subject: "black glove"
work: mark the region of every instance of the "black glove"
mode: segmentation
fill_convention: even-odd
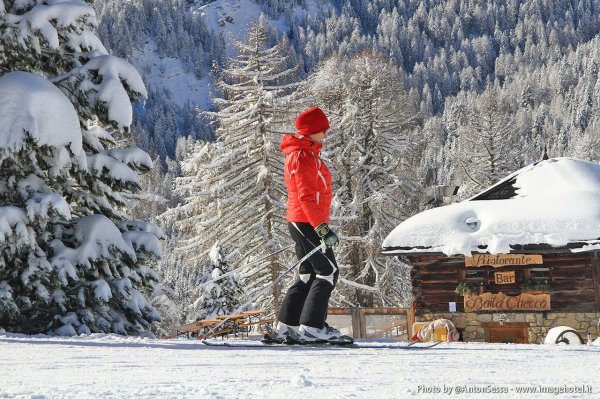
[[[339,239],[337,235],[331,230],[326,222],[324,222],[315,227],[315,231],[321,240],[327,248],[331,248],[339,243]]]

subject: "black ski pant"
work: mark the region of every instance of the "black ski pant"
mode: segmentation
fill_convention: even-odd
[[[325,253],[318,251],[300,265],[299,270],[299,279],[290,287],[279,311],[279,321],[288,325],[297,326],[301,324],[312,327],[321,328],[325,325],[325,321],[327,317],[328,301],[337,282],[339,273],[332,249],[328,248]],[[299,260],[321,243],[313,227],[309,223],[295,222],[288,222],[288,228],[295,243],[295,251]]]

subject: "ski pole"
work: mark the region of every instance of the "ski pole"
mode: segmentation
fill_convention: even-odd
[[[233,270],[228,272],[221,275],[216,278],[210,280],[199,285],[201,287],[220,280],[230,276],[237,272],[247,267],[263,261],[269,258],[279,254],[295,246],[295,244],[291,245],[283,248],[273,253],[266,255],[261,258],[243,265]]]
[[[219,323],[210,329],[203,337],[207,337],[213,334],[217,329],[230,320],[233,315],[236,314],[261,297],[265,293],[280,282],[283,278],[299,266],[305,261],[318,251],[320,250],[324,251],[326,247],[324,243],[322,243],[309,252],[296,263],[290,267],[284,272],[275,279],[272,283],[265,287],[249,301],[235,309],[235,311],[230,314],[224,319]]]

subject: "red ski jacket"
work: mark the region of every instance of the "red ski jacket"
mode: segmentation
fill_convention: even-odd
[[[287,220],[291,222],[308,222],[314,227],[324,222],[330,223],[330,207],[332,199],[331,175],[328,169],[320,157],[321,143],[314,142],[305,136],[301,138],[288,134],[283,137],[281,144],[281,149],[286,155],[284,167],[285,184],[287,189],[288,195]]]

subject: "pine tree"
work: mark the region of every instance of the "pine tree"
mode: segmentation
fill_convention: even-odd
[[[187,213],[188,219],[183,222],[194,232],[180,245],[180,250],[195,254],[187,258],[197,263],[210,249],[207,238],[216,239],[236,250],[241,260],[249,260],[277,250],[288,236],[285,214],[285,188],[283,184],[283,159],[279,149],[283,126],[290,123],[290,96],[296,85],[292,80],[297,70],[287,66],[287,44],[284,40],[269,48],[269,28],[266,18],[262,17],[249,29],[247,41],[235,43],[239,54],[222,72],[218,84],[223,96],[215,101],[219,111],[214,114],[218,123],[216,143],[197,146],[183,162],[183,170],[186,177],[179,180],[180,187],[190,193],[189,202],[179,210]],[[279,276],[281,258],[271,258],[266,263],[245,271],[244,276],[250,295]],[[271,298],[260,298],[264,306],[279,306],[280,286],[275,286]]]
[[[165,223],[158,217],[169,208],[175,206],[180,199],[174,194],[174,163],[167,158],[166,163],[171,167],[166,167],[158,155],[154,157],[154,169],[142,176],[141,181],[143,195],[136,196],[137,203],[130,215],[141,220],[148,220],[159,225],[164,234],[164,239],[162,243],[163,255],[160,260],[156,262],[155,269],[159,278],[159,282],[152,282],[153,294],[150,298],[150,302],[161,314],[161,322],[153,325],[152,331],[158,336],[168,335],[173,326],[179,325],[183,322],[185,310],[190,301],[185,295],[181,296],[180,287],[187,287],[191,286],[178,278],[183,276],[187,279],[196,277],[183,268],[174,252],[174,248],[178,238],[178,233],[172,224]]]
[[[334,195],[332,211],[332,225],[338,229],[342,240],[336,255],[342,274],[340,281],[346,292],[354,292],[352,302],[371,307],[375,301],[384,302],[385,292],[379,290],[391,260],[380,256],[381,241],[399,222],[413,211],[415,179],[411,172],[411,166],[407,161],[411,138],[411,130],[417,123],[415,108],[403,86],[403,77],[398,69],[377,54],[364,53],[351,58],[333,57],[325,63],[311,79],[309,95],[319,99],[332,117],[331,135],[325,144],[323,156],[334,171]],[[376,287],[366,291],[366,287]]]
[[[0,243],[0,323],[8,331],[31,333],[45,332],[63,334],[110,332],[122,334],[140,334],[160,317],[146,298],[156,277],[149,265],[160,255],[159,230],[150,224],[128,220],[125,211],[132,194],[141,188],[137,173],[148,171],[153,166],[149,156],[137,148],[120,148],[132,119],[131,100],[146,94],[143,82],[133,67],[123,60],[109,55],[93,31],[96,24],[94,9],[83,1],[57,2],[2,1],[0,11],[0,112],[2,120],[0,134],[0,224],[3,228]]]
[[[468,97],[465,109],[466,113],[463,124],[457,126],[456,150],[454,154],[457,182],[462,187],[461,192],[462,196],[469,196],[494,184],[508,174],[522,166],[526,147],[523,139],[516,130],[514,112],[508,101],[503,101],[500,89],[490,84],[482,96],[473,95]]]
[[[192,318],[196,320],[209,319],[213,319],[218,316],[231,314],[236,311],[241,311],[247,309],[239,309],[241,302],[240,300],[244,294],[241,284],[235,275],[219,278],[224,274],[234,270],[218,242],[211,248],[210,255],[210,264],[206,270],[206,274],[200,281],[200,295],[193,306]]]

